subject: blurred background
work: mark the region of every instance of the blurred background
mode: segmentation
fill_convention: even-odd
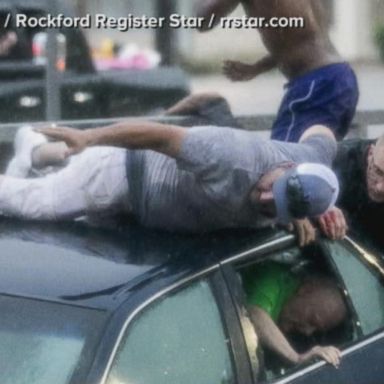
[[[246,83],[231,83],[220,74],[222,60],[227,59],[238,59],[250,62],[262,57],[266,52],[256,30],[231,30],[218,28],[206,33],[200,34],[194,29],[173,30],[172,37],[173,55],[172,62],[181,66],[190,76],[193,91],[217,91],[226,96],[236,114],[275,113],[283,92],[282,86],[286,80],[276,71]],[[328,10],[329,23],[332,40],[343,56],[353,64],[358,73],[362,95],[359,107],[366,109],[375,109],[384,108],[384,93],[380,85],[384,80],[384,71],[380,59],[384,60],[384,0],[319,0],[325,3]],[[108,0],[94,0],[90,1],[76,0],[77,9],[80,14],[101,12],[113,16],[125,15],[126,13],[156,15],[156,9],[167,1],[114,0],[113,5]],[[136,30],[125,33],[102,30],[90,30],[85,32],[91,45],[96,48],[104,38],[109,38],[118,44],[136,43],[141,47],[156,49],[156,41],[153,31]],[[195,0],[177,0],[172,2],[175,12],[190,16],[194,16]],[[242,7],[238,7],[233,16],[240,16],[244,14]]]
[[[123,33],[112,29],[65,29],[53,32],[39,29],[13,30],[11,25],[0,33],[3,39],[14,42],[12,33],[16,33],[16,43],[0,57],[0,121],[5,122],[32,121],[62,119],[83,119],[156,114],[190,92],[216,91],[227,97],[235,115],[259,115],[275,113],[284,91],[283,86],[286,81],[280,73],[273,71],[248,82],[232,83],[221,74],[222,60],[233,59],[252,62],[262,57],[266,52],[256,30],[239,29],[233,30],[218,28],[202,34],[194,28],[166,29],[132,29]],[[330,32],[333,41],[345,59],[351,62],[357,73],[361,87],[360,110],[384,110],[384,0],[318,0],[326,3]],[[173,13],[194,17],[196,1],[192,0],[14,0],[0,0],[0,17],[4,20],[10,11],[13,15],[19,12],[35,15],[59,12],[72,16],[103,14],[113,17],[126,17],[130,14],[137,16],[166,16]],[[232,16],[243,16],[243,9],[239,6]],[[46,104],[50,104],[50,113],[46,112]],[[54,50],[47,49],[54,44]]]

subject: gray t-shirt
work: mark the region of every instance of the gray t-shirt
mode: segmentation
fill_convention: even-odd
[[[250,206],[249,193],[263,174],[282,163],[289,162],[299,163],[308,162],[322,163],[330,166],[336,154],[336,142],[324,135],[312,136],[302,143],[290,143],[261,139],[255,132],[219,127],[205,126],[190,128],[183,142],[178,158],[174,159],[152,151],[127,151],[127,176],[130,192],[130,201],[134,215],[145,226],[176,231],[186,231],[191,232],[240,227],[260,227],[273,223],[258,212],[257,206]]]

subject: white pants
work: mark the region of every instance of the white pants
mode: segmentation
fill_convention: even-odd
[[[0,176],[0,212],[5,215],[29,219],[42,219],[55,220],[73,218],[85,215],[100,214],[106,213],[111,214],[129,211],[129,192],[126,174],[126,150],[112,147],[93,147],[85,150],[81,153],[71,157],[68,165],[59,171],[40,178],[22,179],[5,176]]]

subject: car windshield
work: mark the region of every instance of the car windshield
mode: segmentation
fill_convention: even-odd
[[[78,377],[88,364],[90,356],[88,352],[96,342],[104,319],[103,312],[94,310],[48,302],[8,296],[0,296],[0,384],[32,384],[36,383],[43,384],[60,384],[76,382]],[[87,354],[82,352],[87,349]]]

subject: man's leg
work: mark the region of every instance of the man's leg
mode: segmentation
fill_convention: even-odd
[[[169,116],[177,115],[186,116],[191,116],[193,120],[192,124],[200,125],[205,124],[230,127],[239,127],[239,125],[232,113],[229,105],[226,99],[219,94],[213,92],[211,93],[199,93],[188,96],[177,103],[166,111],[165,114]]]
[[[31,152],[32,167],[38,170],[42,169],[46,167],[57,166],[64,166],[66,162],[67,158],[67,154],[68,146],[63,142],[49,142],[40,145]]]
[[[94,147],[86,150],[82,153],[71,158],[69,164],[57,173],[50,174],[46,177],[29,179],[6,176],[0,176],[0,212],[5,215],[29,219],[46,220],[72,219],[90,213],[122,211],[129,211],[128,200],[128,183],[126,177],[126,153],[124,149],[105,147]]]
[[[271,139],[297,143],[306,130],[315,125],[322,125],[331,129],[338,141],[343,139],[348,132],[352,120],[355,112],[359,93],[355,74],[350,66],[345,63],[339,63],[320,68],[309,73],[291,82],[280,106],[277,117],[272,128]]]

